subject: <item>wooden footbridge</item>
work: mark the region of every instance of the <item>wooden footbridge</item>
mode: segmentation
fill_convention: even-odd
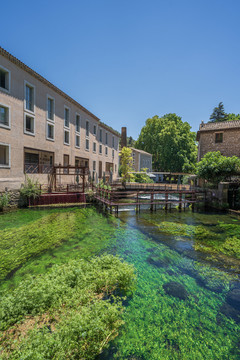
[[[134,207],[138,213],[142,207],[149,207],[151,211],[156,211],[157,208],[161,207],[165,209],[166,211],[171,209],[177,203],[179,211],[184,210],[190,204],[193,212],[196,202],[204,201],[204,190],[196,188],[189,185],[165,184],[128,184],[125,189],[112,190],[108,190],[100,188],[97,188],[94,196],[96,202],[112,212],[113,210],[118,214],[119,208],[129,206]]]

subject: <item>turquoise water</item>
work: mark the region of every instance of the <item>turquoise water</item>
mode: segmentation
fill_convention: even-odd
[[[84,215],[84,234],[80,233],[83,229],[79,227],[74,228],[74,234],[70,234],[63,244],[27,261],[11,278],[2,283],[2,289],[7,289],[16,285],[26,273],[39,273],[47,271],[52,264],[66,261],[70,258],[90,257],[95,254],[110,253],[118,255],[135,266],[138,278],[136,291],[133,296],[125,301],[126,310],[123,316],[125,323],[119,335],[106,351],[97,358],[102,359],[146,359],[150,360],[159,359],[240,359],[240,346],[239,335],[240,325],[237,310],[226,303],[227,294],[234,288],[240,288],[239,275],[239,261],[226,257],[216,257],[194,249],[194,237],[169,233],[159,228],[158,224],[165,222],[195,226],[200,226],[207,230],[211,229],[211,233],[219,233],[219,220],[225,224],[240,226],[239,221],[227,215],[215,214],[199,214],[171,212],[167,214],[161,210],[155,213],[144,211],[137,215],[133,212],[121,212],[118,220],[111,217],[107,218],[92,209],[76,210],[66,210],[70,212],[82,223]],[[11,215],[6,215],[6,221],[0,219],[1,225],[6,224],[7,228],[22,225],[24,216],[20,216],[19,225],[17,216],[11,220]],[[33,212],[33,221],[37,221],[39,213]],[[40,213],[41,217],[49,215],[51,211]]]

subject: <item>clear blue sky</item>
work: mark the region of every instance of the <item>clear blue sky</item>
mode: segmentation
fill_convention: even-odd
[[[109,125],[118,130],[123,126],[127,126],[129,135],[137,137],[146,119],[155,115],[163,115],[170,112],[174,112],[191,125],[195,132],[198,128],[201,120],[207,121],[213,109],[219,102],[223,100],[226,112],[240,113],[240,24],[239,20],[240,8],[240,0],[84,0],[13,1],[9,0],[1,3],[1,20],[0,45],[75,99]]]

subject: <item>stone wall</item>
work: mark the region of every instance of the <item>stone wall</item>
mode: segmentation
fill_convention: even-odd
[[[18,207],[19,204],[20,192],[19,190],[9,190],[11,191],[1,192],[0,191],[0,195],[5,194],[5,193],[8,194],[9,198],[9,203],[8,208],[14,208]]]
[[[220,151],[222,155],[227,156],[236,156],[240,157],[240,129],[224,129],[226,130],[208,131],[199,131],[198,157],[198,161],[202,160],[201,159],[206,153],[214,151]],[[218,132],[223,133],[223,142],[219,143],[215,142],[216,133],[220,133]]]

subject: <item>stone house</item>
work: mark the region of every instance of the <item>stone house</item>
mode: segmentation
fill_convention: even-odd
[[[113,178],[117,178],[119,162],[119,133],[101,122],[100,119],[68,95],[9,53],[0,47],[0,191],[7,189],[18,189],[25,179],[26,175],[36,178],[43,184],[47,184],[51,170],[54,164],[61,165],[85,166],[100,179],[104,173],[113,172]]]
[[[201,159],[206,153],[214,151],[220,151],[222,155],[227,156],[236,156],[240,157],[240,120],[233,121],[228,121],[212,123],[203,123],[201,124],[197,133],[198,149],[198,161],[202,160]]]
[[[133,167],[136,172],[140,171],[142,170],[140,169],[147,168],[150,173],[152,170],[152,154],[149,153],[142,150],[136,149],[131,147],[133,160]]]

